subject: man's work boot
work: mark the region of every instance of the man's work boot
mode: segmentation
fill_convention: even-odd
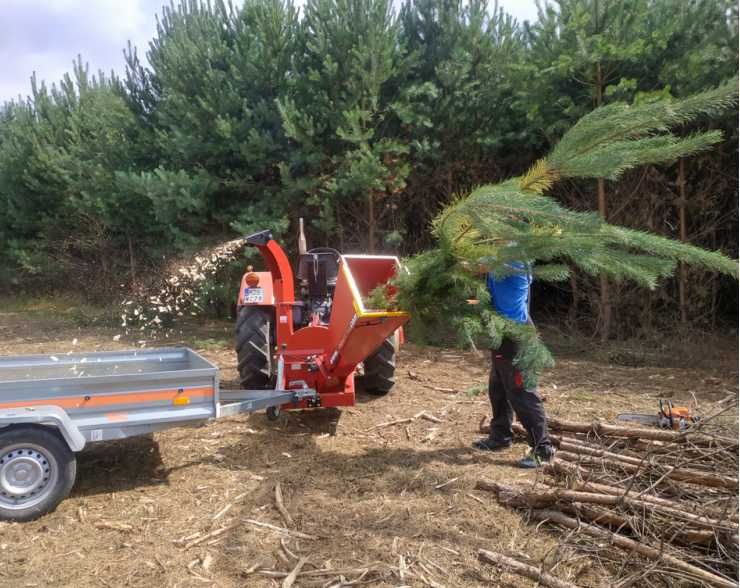
[[[524,469],[533,469],[542,467],[545,464],[549,464],[554,454],[554,450],[551,448],[536,450],[530,450],[524,458],[517,462],[517,466]]]
[[[473,442],[472,446],[476,449],[488,451],[499,451],[507,449],[512,446],[512,441],[499,441],[489,437],[488,438],[480,439],[474,442]]]

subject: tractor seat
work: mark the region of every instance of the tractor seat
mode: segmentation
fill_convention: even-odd
[[[304,281],[308,283],[309,295],[313,297],[324,297],[328,295],[328,287],[336,285],[339,266],[339,253],[334,250],[326,248],[319,248],[321,249],[311,250],[305,254],[299,257],[297,276],[299,281]]]

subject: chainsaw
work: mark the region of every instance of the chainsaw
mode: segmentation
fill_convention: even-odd
[[[691,425],[702,420],[699,416],[692,415],[690,409],[684,406],[674,406],[670,400],[665,400],[661,399],[659,402],[659,409],[658,413],[653,415],[629,413],[625,413],[617,415],[617,420],[621,421],[634,422],[646,425],[655,426],[660,428],[671,429],[678,431],[683,431]]]

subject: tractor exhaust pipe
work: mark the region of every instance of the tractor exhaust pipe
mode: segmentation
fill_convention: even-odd
[[[307,252],[307,247],[306,238],[304,232],[304,224],[302,216],[299,220],[299,231],[298,246],[298,250],[300,255],[305,255]]]

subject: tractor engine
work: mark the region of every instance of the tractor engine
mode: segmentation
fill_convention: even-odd
[[[298,263],[297,279],[300,304],[295,306],[293,319],[295,329],[310,325],[328,325],[331,313],[333,296],[336,285],[340,258],[340,253],[333,248],[314,248],[300,255]]]

